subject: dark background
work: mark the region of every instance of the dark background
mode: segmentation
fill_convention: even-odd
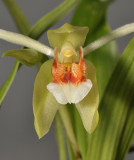
[[[0,160],[54,160],[58,160],[58,152],[54,134],[54,127],[52,127],[49,133],[45,137],[40,140],[38,140],[35,130],[34,131],[32,104],[32,97],[34,81],[37,71],[35,67],[28,68],[30,67],[23,66],[19,72],[18,72],[14,82],[9,91],[4,101],[0,110]],[[130,0],[116,0],[110,7],[108,11],[108,20],[110,25],[112,29],[114,29],[128,23],[134,22],[134,1]],[[29,19],[31,24],[34,24],[38,19],[61,3],[64,0],[16,0],[16,1]],[[12,31],[17,32],[16,27],[12,20],[10,15],[7,10],[2,1],[0,1],[0,28]],[[15,59],[7,57],[8,58],[0,58],[0,86],[5,81],[9,74],[14,64]],[[20,48],[21,47],[0,40],[0,52],[1,54],[8,50]],[[133,36],[134,34],[124,37],[117,41],[119,48],[120,55],[127,44]],[[71,13],[53,27],[56,28],[65,23],[70,21]],[[46,34],[41,39],[42,43],[48,44]],[[134,160],[134,154],[131,154],[126,157],[126,160]]]

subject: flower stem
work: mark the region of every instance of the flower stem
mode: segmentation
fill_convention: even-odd
[[[112,41],[118,38],[122,37],[131,33],[134,32],[134,23],[129,23],[131,24],[127,24],[114,30],[108,34],[103,36],[103,37],[100,38],[88,45],[84,48],[84,55],[86,55],[94,51],[103,46],[111,41]]]
[[[81,159],[81,154],[76,140],[72,125],[68,111],[65,105],[63,108],[62,106],[59,110],[60,115],[63,122],[64,126],[66,130],[67,135],[71,143],[72,147],[72,148],[77,159],[77,160]]]

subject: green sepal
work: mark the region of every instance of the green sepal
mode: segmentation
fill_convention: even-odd
[[[34,86],[33,99],[33,103],[34,121],[35,127],[38,137],[41,138],[49,131],[51,125],[55,115],[57,111],[61,105],[59,104],[58,103],[52,94],[47,90],[47,86],[53,79],[51,73],[51,68],[53,61],[54,60],[48,60],[41,66],[39,71],[36,77]]]
[[[47,35],[48,35],[48,39],[51,46],[54,48],[56,47],[61,48],[65,42],[71,42],[75,48],[76,49],[78,49],[81,45],[82,47],[85,41],[86,37],[86,36],[89,30],[88,27],[79,27],[71,25],[67,23],[64,24],[64,25],[57,29],[52,30],[48,30]]]
[[[92,87],[90,91],[86,97],[81,101],[79,103],[75,104],[77,109],[80,114],[84,127],[88,133],[92,133],[96,127],[98,123],[99,118],[98,111],[99,99],[99,95],[97,83],[96,78],[96,70],[93,64],[90,62],[86,60],[85,60],[87,68],[87,79],[90,79],[92,83],[93,86]]]
[[[11,50],[6,52],[2,54],[2,57],[9,56],[16,58],[18,60],[23,64],[28,66],[32,66],[40,62],[43,62],[46,58],[46,56],[41,53],[36,51],[32,49],[21,49],[17,50]]]

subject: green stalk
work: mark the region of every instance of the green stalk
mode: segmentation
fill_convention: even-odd
[[[63,122],[64,126],[66,130],[67,135],[69,139],[73,150],[76,158],[77,158],[77,160],[81,159],[81,154],[76,140],[73,128],[71,121],[71,119],[68,111],[66,107],[69,107],[67,106],[63,106],[65,107],[61,107],[59,110],[60,115]]]
[[[69,157],[69,160],[75,160],[76,159],[74,153],[70,142],[68,138],[67,141],[67,145]]]
[[[65,136],[64,131],[61,119],[58,113],[57,112],[55,119],[55,130],[57,142],[59,150],[59,156],[60,160],[66,160],[67,159],[66,156],[66,151]]]

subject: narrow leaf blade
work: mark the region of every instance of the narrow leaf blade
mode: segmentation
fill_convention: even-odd
[[[134,119],[134,98],[133,100],[134,94],[134,88],[133,90],[134,82],[134,76],[133,72],[134,68],[134,49],[133,45],[134,43],[134,39],[132,39],[132,40],[128,45],[118,62],[110,79],[107,87],[101,102],[100,105],[100,122],[98,127],[95,132],[90,138],[90,145],[92,146],[89,151],[88,149],[87,159],[102,160],[111,160],[116,159],[120,160],[124,159],[125,155],[127,152],[129,147],[132,142],[134,133],[134,127],[133,123]]]
[[[0,91],[0,106],[1,104],[9,89],[15,77],[16,73],[17,72],[20,65],[21,64],[17,61],[13,68],[13,69],[10,75],[3,85],[1,86]]]
[[[24,14],[21,10],[17,3],[13,0],[3,0],[3,1],[7,7],[11,14],[19,30],[22,34],[27,35],[30,31],[30,25],[27,19]]]
[[[62,3],[56,8],[50,12],[46,15],[41,18],[32,28],[30,32],[29,36],[35,39],[38,39],[41,35],[42,34],[49,28],[54,24],[57,22],[69,12],[79,1],[80,0],[66,0]]]

